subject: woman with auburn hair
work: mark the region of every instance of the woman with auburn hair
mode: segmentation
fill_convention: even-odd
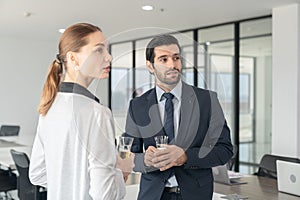
[[[90,92],[87,88],[94,79],[101,79],[109,77],[111,57],[107,50],[108,46],[104,35],[99,27],[86,23],[78,23],[67,28],[60,38],[59,45],[59,53],[50,66],[43,90],[40,104],[38,110],[40,114],[37,132],[34,142],[31,157],[29,175],[32,184],[47,187],[47,198],[53,200],[90,200],[95,199],[116,200],[123,199],[125,192],[124,180],[132,170],[134,155],[126,159],[121,159],[116,155],[114,128],[111,110],[99,103],[99,99]]]

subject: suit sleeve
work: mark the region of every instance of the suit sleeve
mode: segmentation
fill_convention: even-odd
[[[201,146],[199,147],[194,147],[186,149],[187,161],[184,167],[191,169],[204,168],[210,168],[215,166],[224,164],[231,158],[233,154],[232,149],[233,149],[230,137],[230,131],[228,127],[221,107],[217,97],[216,93],[210,91],[210,101],[211,107],[210,105],[209,122],[207,132],[205,133],[205,137]]]
[[[134,162],[135,165],[133,171],[138,172],[145,173],[157,170],[157,168],[145,166],[144,161],[144,155],[145,157],[143,138],[140,132],[137,124],[135,119],[134,112],[133,113],[134,108],[132,100],[131,99],[127,115],[126,121],[125,132],[124,136],[133,137],[134,139],[131,149],[131,152],[135,153],[135,157]]]

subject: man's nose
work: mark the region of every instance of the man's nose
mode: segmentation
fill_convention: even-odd
[[[175,63],[177,62],[172,59],[168,59],[167,66],[167,67],[172,69],[176,68],[177,63]]]

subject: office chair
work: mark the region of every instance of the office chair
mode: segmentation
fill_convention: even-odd
[[[15,125],[2,125],[0,129],[0,136],[17,136],[19,135],[20,127],[21,126]]]
[[[8,192],[12,190],[16,190],[17,188],[17,179],[16,174],[14,174],[11,170],[11,169],[6,170],[2,169],[0,169],[0,192],[4,192],[5,194],[5,199],[11,199],[13,198],[8,198]]]
[[[268,177],[270,178],[277,179],[277,171],[276,162],[277,160],[281,160],[291,162],[300,163],[300,159],[291,157],[277,156],[278,155],[265,154],[262,158],[260,162],[258,172],[253,174],[259,176]]]
[[[13,149],[10,150],[11,154],[16,166],[17,170],[19,174],[17,181],[18,181],[17,185],[18,191],[18,196],[20,200],[46,200],[47,198],[47,193],[44,189],[44,188],[40,186],[36,186],[32,184],[31,183],[29,179],[29,162],[30,162],[28,157],[24,152],[20,152],[16,151]]]

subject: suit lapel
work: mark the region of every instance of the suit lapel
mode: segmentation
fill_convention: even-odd
[[[184,147],[188,148],[193,141],[196,135],[200,120],[200,112],[199,105],[194,89],[190,86],[183,82],[182,89],[181,107],[180,112],[180,122],[175,144],[184,148]]]
[[[152,137],[160,133],[161,132],[163,127],[162,122],[159,111],[157,99],[156,94],[156,92],[154,88],[149,94],[147,98],[148,102],[148,103],[146,106],[146,112],[148,112],[150,119],[149,129],[151,132],[151,137]]]

